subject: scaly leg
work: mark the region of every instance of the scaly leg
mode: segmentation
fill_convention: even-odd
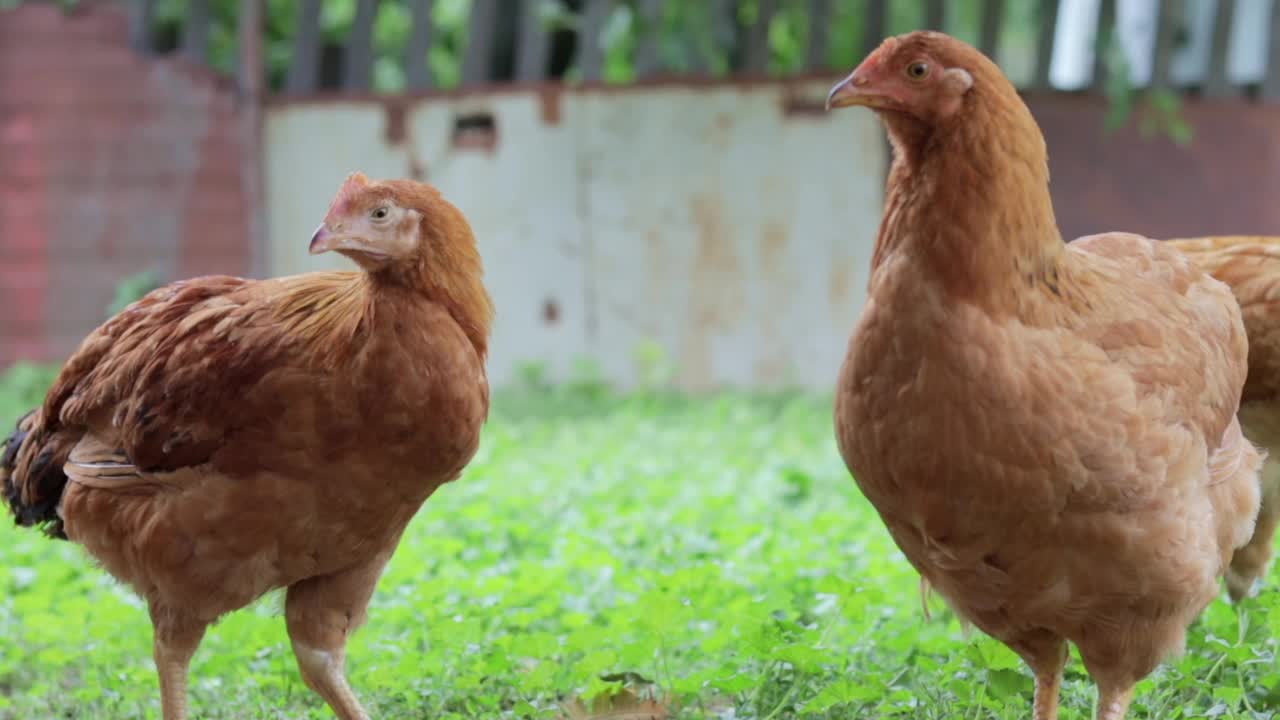
[[[1036,670],[1035,681],[1035,689],[1033,705],[1034,713],[1033,720],[1057,720],[1058,714],[1060,690],[1067,657],[1067,646],[1063,642],[1061,658],[1056,667]]]
[[[365,720],[369,718],[349,686],[344,672],[345,648],[350,633],[363,621],[367,605],[388,555],[378,557],[368,563],[337,574],[310,578],[290,586],[287,591],[285,611],[290,638],[303,680],[314,691],[323,698],[340,720]]]
[[[207,623],[171,609],[152,603],[150,610],[154,630],[153,655],[160,682],[163,720],[187,720],[187,675],[190,662],[207,628]]]
[[[1104,686],[1099,684],[1099,702],[1096,720],[1123,720],[1126,714],[1134,693],[1134,687],[1131,685],[1122,689],[1117,687]]]
[[[1063,672],[1069,656],[1067,643],[1062,639],[1045,633],[1034,638],[1034,640],[1015,644],[1012,648],[1019,653],[1032,669],[1035,677],[1035,689],[1033,705],[1033,720],[1057,720],[1058,716],[1060,687],[1063,677]]]

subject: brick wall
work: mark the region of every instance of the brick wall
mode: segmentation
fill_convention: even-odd
[[[1028,104],[1045,135],[1050,160],[1051,188],[1058,222],[1066,240],[1103,231],[1122,230],[1159,238],[1236,234],[1280,235],[1280,149],[1280,105],[1236,99],[1188,100],[1180,111],[1193,129],[1193,143],[1180,147],[1164,136],[1143,139],[1133,123],[1112,134],[1103,130],[1107,104],[1102,98],[1065,94],[1028,97]]]
[[[124,8],[108,2],[88,2],[69,15],[50,4],[28,4],[0,13],[0,367],[20,359],[53,360],[63,359],[89,330],[101,321],[119,280],[142,270],[155,270],[164,280],[213,273],[247,274],[250,264],[249,204],[242,189],[241,145],[237,102],[233,85],[177,58],[143,58],[129,49]]]

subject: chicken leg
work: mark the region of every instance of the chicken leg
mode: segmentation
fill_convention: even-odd
[[[189,664],[207,628],[207,623],[175,610],[152,603],[150,609],[153,626],[153,655],[160,681],[163,720],[187,720],[187,679]]]
[[[1063,672],[1069,656],[1067,644],[1063,639],[1044,632],[1027,638],[1020,642],[1012,643],[1011,647],[1026,661],[1033,671],[1035,679],[1035,688],[1033,704],[1033,720],[1057,720],[1058,716],[1060,688],[1063,677]]]
[[[1123,720],[1126,714],[1134,693],[1134,687],[1130,685],[1122,689],[1114,686],[1099,684],[1099,699],[1096,720]]]
[[[1265,575],[1271,560],[1275,533],[1280,521],[1280,463],[1270,458],[1280,459],[1279,449],[1270,444],[1266,447],[1269,455],[1264,464],[1261,476],[1263,495],[1254,531],[1248,543],[1235,551],[1225,577],[1229,595],[1233,602],[1239,602],[1248,596],[1256,581]]]
[[[349,635],[363,622],[367,605],[389,554],[383,554],[371,561],[336,574],[310,578],[290,586],[287,592],[285,610],[288,630],[301,675],[306,685],[323,698],[340,720],[370,720],[348,683],[344,671],[345,648]]]

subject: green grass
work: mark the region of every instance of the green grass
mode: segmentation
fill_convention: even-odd
[[[1011,652],[977,634],[965,640],[956,621],[935,605],[932,623],[922,618],[916,578],[845,471],[831,438],[829,397],[721,395],[696,399],[649,394],[622,397],[583,389],[500,394],[478,455],[463,478],[437,492],[413,522],[373,597],[368,624],[351,641],[348,667],[354,687],[378,718],[558,718],[562,701],[617,688],[616,680],[645,678],[670,695],[680,718],[1024,718],[1029,714],[1032,680]],[[159,718],[148,623],[140,602],[97,570],[76,546],[51,541],[0,522],[0,718]],[[1188,654],[1141,685],[1132,718],[1268,718],[1280,704],[1280,678],[1271,638],[1280,633],[1280,596],[1273,581],[1239,612],[1218,600],[1191,633]],[[213,627],[191,666],[193,716],[203,718],[330,718],[297,676],[279,610],[279,597],[272,596]],[[1095,693],[1076,659],[1065,682],[1063,720],[1088,718]],[[0,420],[14,414],[17,395],[0,383]]]

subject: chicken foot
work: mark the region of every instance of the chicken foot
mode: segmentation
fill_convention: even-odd
[[[190,662],[207,628],[207,623],[177,611],[152,603],[150,609],[153,626],[153,655],[160,683],[163,720],[187,720],[187,676]]]
[[[285,613],[292,646],[304,682],[326,702],[340,720],[369,720],[369,716],[359,702],[347,681],[344,668],[346,643],[350,633],[364,620],[366,608],[382,569],[390,553],[337,574],[309,578],[290,586],[286,594]]]

